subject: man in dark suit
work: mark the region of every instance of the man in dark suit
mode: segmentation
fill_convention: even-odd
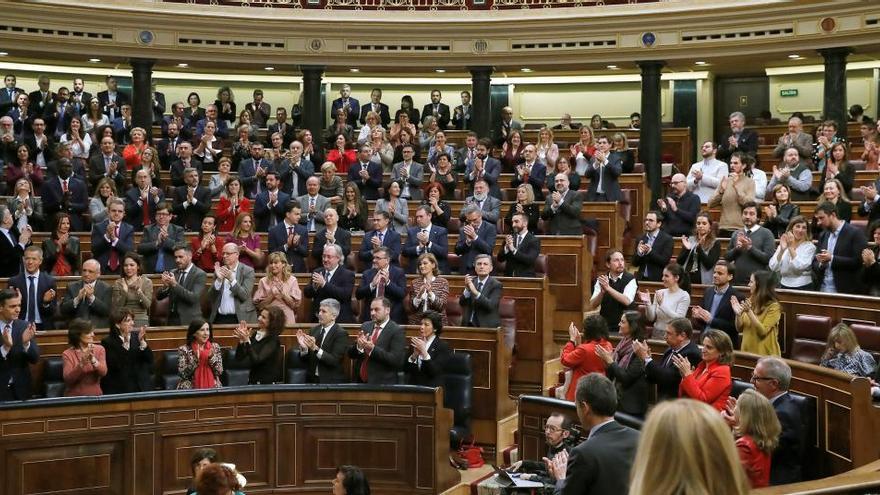
[[[543,189],[546,178],[547,169],[545,164],[537,160],[537,151],[535,145],[531,144],[527,144],[524,148],[522,154],[524,162],[517,165],[515,170],[514,177],[511,182],[511,186],[515,188],[522,184],[526,183],[531,184],[536,201],[544,201],[544,196]]]
[[[731,155],[736,152],[740,152],[747,153],[756,158],[757,156],[759,141],[759,137],[757,132],[744,128],[746,119],[743,113],[736,111],[729,116],[730,131],[725,133],[719,141],[716,155],[717,159],[729,162]]]
[[[880,179],[878,179],[872,184],[860,187],[865,199],[859,206],[858,214],[863,217],[868,217],[868,224],[880,219],[880,194],[877,193],[880,191]]]
[[[54,138],[51,134],[46,132],[47,129],[45,119],[40,116],[35,116],[31,121],[31,126],[32,132],[22,136],[21,140],[28,148],[29,154],[29,158],[34,164],[42,167],[53,161],[56,143]]]
[[[293,198],[306,194],[308,189],[307,182],[316,173],[315,164],[311,161],[303,157],[304,146],[300,141],[294,140],[288,146],[290,156],[282,161],[277,167],[282,184],[281,189]]]
[[[360,116],[359,121],[361,125],[366,124],[366,117],[369,112],[375,112],[379,115],[380,123],[383,128],[387,129],[391,121],[391,119],[388,105],[381,102],[382,94],[382,90],[379,88],[372,89],[370,97],[371,99],[370,103],[366,103],[360,107]]]
[[[51,274],[40,270],[43,259],[42,249],[38,246],[32,245],[24,250],[24,271],[9,280],[9,287],[16,289],[21,296],[21,312],[18,318],[35,325],[38,331],[54,329],[53,322],[56,305],[56,283]]]
[[[121,194],[125,189],[124,160],[115,151],[116,144],[112,138],[108,137],[102,137],[100,145],[101,152],[91,157],[89,161],[89,181],[91,190],[96,192],[98,182],[105,177],[109,178],[115,182],[117,193]]]
[[[277,252],[283,252],[294,273],[303,273],[307,271],[305,259],[308,254],[308,244],[309,236],[308,232],[299,222],[301,211],[300,205],[295,201],[290,200],[286,203],[284,220],[268,230],[268,249],[270,253]]]
[[[182,226],[187,231],[199,231],[204,215],[210,211],[212,204],[209,189],[199,184],[198,171],[193,168],[187,168],[184,173],[185,183],[174,190],[173,212],[175,216],[174,220],[176,224]]]
[[[164,194],[161,189],[152,185],[150,179],[149,172],[145,169],[141,168],[136,172],[135,179],[135,184],[126,191],[124,198],[126,206],[126,221],[135,227],[136,231],[141,231],[147,226],[156,222],[157,209],[159,204],[164,202]]]
[[[600,136],[597,140],[596,151],[586,171],[585,175],[589,182],[586,198],[587,202],[618,201],[622,200],[622,194],[618,179],[622,172],[621,163],[617,161],[610,163],[608,159],[610,146],[607,136]]]
[[[40,75],[38,79],[38,85],[39,89],[28,94],[30,102],[29,108],[37,115],[44,115],[48,112],[52,112],[56,97],[56,94],[50,90],[50,86],[51,82],[49,76],[45,75]],[[0,94],[0,101],[2,101],[2,94]]]
[[[180,133],[180,126],[175,122],[170,122],[166,128],[166,136],[157,144],[157,149],[160,163],[163,169],[170,170],[172,162],[178,159],[177,150],[180,143],[184,140]]]
[[[546,222],[546,232],[551,235],[581,235],[583,231],[583,224],[581,218],[583,199],[582,195],[577,191],[570,190],[570,180],[567,174],[560,173],[555,176],[554,180],[555,190],[546,200],[541,216]]]
[[[339,110],[345,110],[347,118],[346,120],[346,124],[353,127],[357,125],[357,120],[360,113],[360,106],[359,101],[351,96],[351,90],[350,85],[344,83],[340,89],[340,97],[332,101],[330,115],[330,120],[333,121]]]
[[[192,250],[188,242],[175,247],[174,253],[176,270],[162,273],[161,280],[162,287],[157,293],[157,300],[169,298],[168,325],[178,325],[203,317],[201,306],[201,299],[205,286],[206,275],[204,271],[192,263]]]
[[[694,307],[692,311],[693,318],[706,324],[704,330],[715,329],[725,332],[731,339],[734,349],[739,349],[739,336],[736,326],[736,317],[731,304],[731,297],[735,297],[739,300],[743,299],[739,292],[735,289],[732,283],[736,269],[733,263],[729,263],[722,260],[715,265],[713,272],[713,286],[706,288],[700,307]]]
[[[387,211],[377,211],[373,213],[372,219],[374,229],[368,232],[364,235],[358,256],[361,261],[366,264],[371,264],[373,260],[373,249],[383,246],[389,248],[391,255],[391,263],[395,265],[399,265],[399,257],[401,250],[401,237],[397,232],[389,227],[391,217]]]
[[[460,256],[459,265],[459,273],[464,274],[473,273],[475,264],[475,258],[482,253],[492,258],[497,232],[495,226],[482,220],[482,211],[472,204],[464,208],[465,225],[462,227],[459,239],[455,246],[455,253]]]
[[[782,428],[778,446],[773,452],[771,461],[770,484],[775,485],[794,483],[802,481],[802,463],[805,445],[805,427],[802,417],[802,411],[788,391],[792,374],[791,369],[785,361],[777,357],[765,357],[758,360],[752,374],[751,380],[757,391],[771,401]]]
[[[665,198],[658,199],[658,206],[666,218],[662,229],[674,237],[687,236],[693,232],[697,216],[701,208],[701,202],[699,196],[687,190],[687,177],[680,173],[672,176],[668,194]]]
[[[636,452],[639,436],[637,431],[617,423],[614,418],[617,406],[617,389],[612,381],[600,373],[591,373],[578,381],[575,397],[577,413],[585,431],[589,432],[586,440],[568,452],[562,451],[552,459],[546,459],[548,473],[557,480],[554,495],[599,495],[627,493],[630,479],[630,471]]]
[[[535,277],[534,265],[540,252],[541,240],[528,230],[528,220],[525,214],[517,213],[512,216],[511,234],[507,235],[504,246],[498,249],[497,260],[505,263],[504,275],[514,277]]]
[[[337,245],[326,245],[322,254],[322,266],[316,269],[312,273],[310,281],[303,290],[305,296],[315,301],[319,301],[330,298],[340,302],[340,310],[337,320],[341,323],[355,323],[354,315],[351,304],[355,277],[354,273],[341,266],[343,259],[342,249]],[[317,322],[318,305],[313,303],[312,321]]]
[[[471,104],[471,93],[466,90],[460,93],[461,105],[456,106],[453,111],[452,120],[453,128],[460,130],[470,130],[472,123],[473,106]]]
[[[429,205],[420,205],[417,209],[415,215],[416,226],[408,229],[407,239],[402,251],[403,256],[409,259],[406,273],[417,274],[417,260],[422,254],[429,253],[433,254],[437,260],[439,271],[444,274],[449,274],[448,257],[448,233],[446,228],[431,223],[431,210]]]
[[[91,321],[96,328],[107,328],[109,324],[112,290],[108,284],[98,278],[101,273],[101,265],[96,259],[90,259],[83,262],[81,273],[81,280],[69,284],[60,308],[60,313],[68,319],[80,318]]]
[[[321,229],[315,236],[311,250],[311,255],[316,265],[320,264],[325,245],[337,244],[342,248],[344,260],[351,251],[351,235],[350,231],[338,228],[339,215],[335,208],[329,206],[324,212],[325,228]]]
[[[31,376],[30,365],[38,363],[40,355],[40,350],[35,339],[36,325],[17,319],[21,308],[21,296],[15,291],[9,288],[0,291],[0,403],[7,401],[29,399],[31,395]]]
[[[134,249],[134,230],[132,226],[124,221],[124,202],[118,198],[113,198],[107,203],[108,219],[93,225],[91,236],[91,245],[93,257],[101,264],[102,273],[119,275],[121,272],[123,257],[126,253]]]
[[[357,338],[356,343],[349,347],[348,354],[353,361],[352,367],[357,378],[357,382],[373,385],[393,385],[398,383],[398,372],[402,370],[406,356],[406,342],[403,328],[390,319],[391,302],[385,297],[373,299],[369,309],[371,319],[361,325],[361,331]]]
[[[406,324],[406,317],[404,307],[404,299],[407,287],[405,274],[402,269],[390,263],[390,249],[382,246],[373,250],[373,266],[364,272],[359,286],[356,291],[356,298],[362,301],[361,307],[368,307],[373,299],[385,298],[391,301],[391,311],[390,316],[392,320],[400,324]],[[366,311],[361,311],[361,322],[367,321],[369,317]]]
[[[288,117],[287,110],[282,105],[276,108],[276,123],[272,124],[268,126],[267,136],[271,136],[276,133],[281,134],[285,148],[289,147],[291,143],[295,140],[296,133],[296,129],[294,125],[287,121]]]
[[[447,129],[450,119],[450,110],[449,106],[441,102],[442,95],[439,89],[432,90],[430,95],[431,103],[424,106],[421,115],[422,120],[427,116],[433,116],[437,121],[439,129],[443,130]]]
[[[203,164],[201,160],[193,157],[193,148],[191,143],[187,141],[180,141],[177,147],[177,158],[172,161],[170,168],[171,185],[175,187],[179,187],[186,184],[185,177],[185,171],[189,168],[194,168],[197,172],[200,181],[203,170]]]
[[[0,92],[0,103],[14,102],[19,94],[26,94],[22,89],[17,87],[17,77],[13,74],[7,74],[4,78],[4,88]]]
[[[73,106],[70,102],[70,94],[69,89],[65,87],[60,87],[55,95],[54,99],[44,114],[46,121],[48,132],[53,135],[56,139],[60,138],[67,130],[70,120],[74,116],[78,116],[75,111]]]
[[[255,142],[250,146],[251,158],[242,161],[239,166],[239,178],[242,185],[244,195],[251,199],[255,198],[257,194],[262,193],[265,189],[265,176],[268,171],[274,170],[274,166],[272,162],[264,158],[264,144]]]
[[[830,293],[860,294],[864,292],[860,275],[863,263],[861,253],[867,246],[866,236],[862,230],[840,219],[835,206],[828,202],[822,202],[815,210],[814,217],[823,231],[818,241],[817,252],[812,264],[814,286],[820,291]]]
[[[375,200],[379,199],[379,187],[381,187],[383,174],[382,167],[379,163],[370,160],[372,155],[372,150],[370,144],[363,144],[358,147],[357,163],[352,164],[348,171],[348,178],[349,182],[356,184],[360,190],[362,195],[365,200]]]
[[[501,192],[498,182],[502,167],[499,160],[491,156],[492,142],[487,138],[477,140],[476,133],[470,133],[466,139],[466,145],[457,152],[458,158],[457,163],[463,164],[465,175],[465,181],[470,184],[470,191],[472,195],[475,182],[480,179],[485,180],[489,187],[489,195],[497,199],[502,199]],[[473,148],[469,146],[473,140]]]
[[[300,358],[307,363],[307,372],[306,379],[308,383],[330,384],[347,382],[342,362],[349,345],[349,338],[347,332],[336,323],[340,310],[340,303],[334,299],[325,299],[320,301],[317,316],[319,324],[310,330],[308,334],[299,329],[296,334],[300,349]]]
[[[124,105],[131,105],[131,100],[128,94],[118,90],[118,82],[114,76],[107,76],[105,80],[108,89],[97,93],[97,97],[103,112],[108,116],[111,122],[121,116],[120,108]]]
[[[271,105],[264,101],[264,93],[262,89],[255,89],[252,94],[253,96],[253,101],[247,103],[244,109],[248,111],[251,115],[252,124],[260,128],[266,127],[271,114]]]
[[[499,147],[509,140],[511,135],[515,131],[522,132],[523,128],[522,123],[513,119],[513,109],[509,106],[504,106],[500,112],[500,120],[496,128],[491,131],[494,137],[494,144]]]
[[[262,232],[266,232],[272,227],[283,222],[287,205],[291,200],[290,196],[280,190],[280,185],[279,174],[274,171],[270,171],[265,174],[266,188],[254,198],[254,215],[256,222],[256,229]]]
[[[494,328],[500,326],[500,314],[499,309],[503,287],[500,281],[490,275],[493,269],[491,255],[481,254],[476,257],[475,266],[476,275],[472,276],[468,274],[465,275],[465,289],[459,299],[459,303],[463,310],[462,321],[463,326]]]
[[[482,211],[482,216],[483,220],[497,226],[498,220],[500,216],[501,202],[499,199],[489,195],[489,187],[487,182],[483,178],[474,182],[474,191],[473,195],[465,199],[465,206],[469,205],[473,205]],[[464,220],[463,212],[460,219]]]
[[[645,215],[644,224],[644,234],[640,238],[633,256],[632,265],[638,268],[637,279],[641,281],[661,281],[663,269],[669,264],[673,248],[673,238],[661,230],[663,215],[656,211],[652,210]]]
[[[158,125],[162,122],[166,106],[166,101],[164,93],[156,91],[156,83],[154,80],[151,85],[151,93],[152,99],[151,99],[153,114],[153,118],[152,125]]]
[[[693,328],[689,320],[685,318],[678,318],[670,321],[665,332],[665,339],[669,347],[659,359],[653,359],[647,343],[643,342],[634,342],[634,353],[646,362],[646,375],[649,382],[657,385],[657,400],[673,400],[678,398],[681,373],[672,361],[672,355],[684,356],[695,368],[702,360],[702,354],[698,346],[690,340]]]
[[[174,253],[177,246],[185,242],[183,228],[171,223],[171,208],[168,203],[163,202],[156,207],[156,223],[147,226],[144,230],[143,237],[137,248],[137,252],[144,256],[143,269],[144,273],[152,273],[161,274],[171,269],[174,265]]]
[[[736,262],[737,268],[733,281],[734,285],[743,286],[748,284],[751,274],[757,271],[768,269],[768,264],[776,249],[775,238],[772,232],[759,224],[758,207],[755,202],[746,202],[742,207],[742,220],[744,228],[735,232],[731,237],[728,250],[725,259],[731,262]]]
[[[74,111],[77,116],[81,116],[87,112],[92,95],[88,92],[84,91],[84,82],[82,78],[73,78],[73,91],[70,95],[70,102],[73,107]]]
[[[0,205],[0,277],[13,277],[20,273],[25,248],[31,243],[31,236],[32,232],[28,227],[24,232],[19,235],[14,230],[14,220],[11,211],[5,205]]]
[[[51,178],[44,183],[41,190],[45,215],[50,218],[61,211],[69,215],[71,224],[71,231],[76,232],[85,230],[86,221],[83,215],[87,211],[89,199],[85,182],[73,176],[73,166],[70,160],[62,157],[58,162],[58,178]]]

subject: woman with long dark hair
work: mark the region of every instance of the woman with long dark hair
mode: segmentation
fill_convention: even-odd
[[[80,270],[80,242],[78,237],[70,235],[71,224],[69,214],[60,211],[54,216],[50,237],[42,242],[43,256],[43,265],[42,269],[57,277],[62,276],[78,275]]]
[[[778,332],[782,311],[775,289],[775,279],[772,272],[761,270],[751,274],[748,286],[750,291],[750,298],[739,301],[735,296],[731,296],[731,304],[736,316],[736,326],[738,331],[742,333],[741,346],[741,351],[762,355],[781,356],[781,351],[778,340]]]
[[[645,374],[645,362],[634,351],[633,342],[644,339],[644,330],[640,321],[640,314],[636,311],[625,311],[621,317],[619,327],[622,338],[612,353],[600,346],[596,346],[596,353],[606,366],[605,370],[608,377],[614,381],[618,391],[618,410],[633,415],[643,417],[647,409],[648,385]]]
[[[217,388],[222,387],[221,378],[223,371],[223,360],[220,346],[213,341],[213,331],[210,323],[200,318],[196,318],[189,323],[186,336],[186,344],[178,348],[178,370],[179,378],[177,389],[194,389]]]
[[[258,325],[252,333],[246,322],[240,322],[238,326],[233,332],[238,341],[235,353],[235,360],[240,366],[250,369],[249,384],[271,384],[281,381],[279,359],[282,351],[279,336],[284,330],[286,323],[285,311],[276,306],[268,306],[261,310],[258,317]]]
[[[817,248],[811,241],[809,225],[805,217],[796,215],[790,222],[786,231],[779,238],[779,244],[775,252],[769,261],[768,268],[780,275],[780,288],[798,290],[812,290],[813,285],[812,276],[812,262]]]
[[[776,184],[772,191],[773,198],[771,202],[763,206],[763,211],[765,220],[763,226],[772,232],[777,239],[786,231],[792,218],[800,215],[800,207],[791,201],[791,190],[789,186],[785,184]]]
[[[708,285],[712,284],[714,266],[720,257],[721,247],[711,227],[711,218],[709,212],[700,212],[696,218],[694,232],[690,237],[682,236],[681,240],[683,248],[677,259],[677,263],[683,267],[684,271],[692,284],[703,284]]]
[[[150,379],[153,367],[153,353],[146,341],[147,331],[146,325],[140,327],[139,331],[133,331],[135,326],[134,314],[129,310],[124,309],[115,312],[112,316],[109,335],[100,342],[106,352],[107,373],[100,382],[104,394],[113,394],[149,391],[153,389]]]
[[[580,378],[594,372],[605,374],[606,366],[597,353],[596,348],[602,346],[609,352],[613,349],[608,339],[609,335],[608,324],[602,316],[597,314],[590,314],[583,321],[583,333],[579,332],[573,321],[569,327],[569,340],[562,349],[560,360],[562,365],[571,370],[572,375],[565,393],[566,400],[574,402],[577,383]]]
[[[668,324],[673,319],[685,317],[690,304],[690,280],[685,275],[681,266],[674,262],[665,267],[662,274],[662,282],[665,288],[657,290],[654,294],[653,301],[648,291],[639,291],[640,301],[646,305],[646,320],[654,322],[652,338],[657,339],[665,339],[665,331]]]

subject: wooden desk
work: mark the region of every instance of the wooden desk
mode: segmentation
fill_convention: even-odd
[[[213,447],[224,461],[234,463],[248,481],[246,492],[326,494],[338,464],[356,464],[364,470],[375,493],[407,495],[439,493],[457,484],[460,478],[447,459],[452,410],[444,409],[442,390],[422,387],[388,388],[349,386],[283,386],[243,387],[206,391],[163,392],[132,396],[38,400],[0,407],[0,457],[6,473],[0,484],[3,493],[68,493],[157,495],[183,492],[191,478],[189,459],[196,448]]]

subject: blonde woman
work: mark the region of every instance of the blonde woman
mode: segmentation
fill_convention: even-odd
[[[380,127],[374,127],[370,135],[369,143],[373,152],[371,159],[382,165],[383,173],[391,173],[393,166],[394,154],[395,150],[386,138],[386,132]]]
[[[242,212],[237,215],[233,229],[231,233],[225,237],[224,243],[234,243],[238,245],[240,249],[240,262],[253,268],[258,268],[263,266],[264,254],[260,246],[260,234],[255,231],[253,216],[248,212]],[[222,251],[222,246],[218,246]]]
[[[533,189],[531,184],[522,184],[517,187],[516,200],[510,207],[505,217],[505,225],[509,227],[512,223],[512,219],[515,214],[520,213],[525,214],[528,219],[528,230],[534,233],[537,232],[537,227],[540,214],[540,206],[535,201]]]
[[[861,349],[854,333],[848,325],[841,323],[834,327],[829,335],[825,351],[821,360],[821,366],[830,368],[856,376],[867,377],[872,376],[876,367],[875,361],[871,354]]]
[[[296,322],[296,312],[300,305],[302,296],[296,277],[292,274],[292,269],[283,252],[274,252],[268,255],[267,275],[261,279],[254,294],[254,302],[261,310],[273,306],[277,306],[284,312],[287,324],[292,324]]]
[[[769,261],[769,270],[780,274],[780,287],[784,289],[803,290],[812,290],[813,285],[812,278],[812,262],[817,248],[812,242],[808,223],[805,217],[798,215],[789,222],[787,230],[779,238],[779,244],[776,251]]]
[[[575,163],[575,170],[580,176],[584,176],[589,166],[589,162],[596,150],[593,133],[589,126],[582,126],[579,131],[579,140],[570,147],[570,155]]]
[[[320,169],[321,176],[319,194],[329,199],[332,206],[336,207],[341,203],[344,192],[344,185],[341,177],[336,174],[337,170],[334,162],[325,162]]]
[[[762,355],[781,356],[781,351],[778,340],[778,330],[782,312],[775,289],[774,275],[770,272],[763,270],[751,273],[748,286],[750,291],[749,298],[740,302],[735,296],[731,296],[731,305],[736,317],[736,329],[742,333],[741,346],[741,351]]]
[[[142,151],[140,158],[141,160],[139,166],[134,167],[131,172],[131,183],[136,185],[136,179],[137,171],[143,169],[147,171],[149,175],[151,185],[157,187],[161,187],[160,170],[161,166],[156,148],[149,146]]]
[[[556,163],[559,157],[559,151],[558,147],[554,142],[554,135],[551,129],[545,126],[540,129],[538,142],[536,148],[538,160],[545,163],[549,176],[549,171],[555,170]]]
[[[608,161],[609,165],[614,165],[619,164],[623,173],[630,173],[634,172],[635,158],[634,152],[628,148],[628,141],[625,133],[617,132],[612,135],[611,141],[612,147],[608,157]]]
[[[127,168],[130,171],[135,170],[141,163],[141,155],[148,146],[146,142],[146,132],[144,128],[140,127],[133,127],[130,132],[131,142],[124,147],[122,154],[124,160]]]
[[[440,314],[443,326],[447,325],[446,305],[449,292],[449,284],[447,280],[439,275],[438,261],[433,253],[424,253],[417,258],[417,270],[418,276],[412,280],[409,293],[411,295],[408,321],[409,325],[418,325],[428,312],[434,311]]]
[[[743,392],[737,400],[733,413],[735,427],[734,431],[737,437],[735,444],[744,470],[753,489],[769,486],[772,453],[778,445],[781,432],[781,425],[771,402],[765,397],[753,389],[748,389]]]
[[[730,159],[730,174],[721,180],[715,194],[709,201],[708,206],[713,207],[721,206],[721,216],[719,222],[719,237],[731,237],[734,232],[743,228],[742,215],[742,205],[755,200],[755,181],[745,174],[745,165],[743,161],[743,153],[735,152]]]
[[[632,468],[629,495],[746,495],[749,489],[748,481],[741,466],[730,430],[716,410],[704,403],[690,400],[660,402],[650,413],[642,429],[637,452]]]
[[[852,220],[852,206],[845,193],[842,183],[837,178],[823,182],[823,193],[818,199],[816,203],[817,206],[825,202],[831,203],[835,208],[839,219],[848,223]],[[814,214],[812,222],[811,229],[814,236],[818,238],[821,234],[822,228],[818,226],[817,220]]]
[[[373,129],[383,129],[381,125],[380,117],[378,113],[374,111],[371,111],[367,113],[365,120],[366,123],[361,127],[357,140],[358,145],[366,143],[372,139],[372,133]]]

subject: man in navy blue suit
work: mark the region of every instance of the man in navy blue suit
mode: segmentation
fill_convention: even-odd
[[[287,194],[280,190],[280,185],[279,174],[274,171],[268,171],[265,176],[266,182],[266,189],[255,197],[254,214],[256,218],[256,229],[261,232],[266,232],[272,227],[282,222],[285,216],[286,207],[291,198]]]
[[[267,172],[275,169],[271,161],[264,159],[264,144],[257,142],[253,142],[250,149],[251,158],[242,161],[239,167],[239,176],[245,196],[252,199],[265,190],[265,176]]]
[[[391,303],[391,319],[400,324],[406,324],[406,317],[403,304],[406,291],[406,276],[402,269],[390,263],[390,250],[382,245],[373,250],[373,267],[365,271],[362,277],[360,285],[356,291],[356,297],[362,301],[361,307],[369,307],[373,299],[387,298]],[[370,316],[367,311],[361,311],[360,320],[364,322],[369,320]]]
[[[66,213],[70,216],[71,231],[84,231],[86,223],[83,215],[87,209],[89,201],[85,182],[73,175],[73,166],[70,160],[62,157],[58,162],[58,176],[45,181],[41,189],[45,215],[49,218],[60,212]]]
[[[381,102],[382,94],[382,90],[379,88],[374,88],[371,92],[370,97],[371,101],[361,107],[359,120],[362,125],[366,124],[366,120],[368,112],[376,112],[379,116],[381,126],[387,129],[391,121],[389,107],[385,104]]]
[[[31,378],[30,365],[38,362],[40,355],[40,351],[34,338],[36,334],[36,325],[17,319],[21,309],[21,296],[13,289],[5,289],[0,292],[0,402],[15,400],[25,400],[31,397]]]
[[[0,205],[0,277],[12,277],[20,273],[21,269],[21,260],[24,253],[24,249],[31,243],[31,229],[27,228],[18,236],[14,230],[14,221],[12,213],[6,206]]]
[[[268,230],[268,252],[282,252],[295,273],[306,273],[306,268],[305,258],[308,253],[308,243],[309,237],[307,229],[298,223],[301,216],[301,207],[299,203],[291,200],[286,204],[284,220]]]
[[[212,205],[209,189],[200,185],[198,170],[191,167],[184,170],[184,184],[174,189],[173,212],[175,216],[175,223],[183,227],[187,231],[198,231],[205,214],[210,211]]]
[[[431,208],[427,205],[422,205],[417,208],[415,215],[416,226],[408,229],[407,241],[403,248],[403,255],[409,259],[407,273],[417,273],[417,258],[425,253],[433,253],[438,262],[438,270],[444,274],[449,274],[448,257],[448,233],[446,228],[431,224]]]
[[[460,236],[455,248],[455,253],[459,255],[459,273],[464,274],[474,274],[475,261],[476,257],[481,254],[487,255],[491,258],[494,248],[497,231],[494,225],[482,220],[482,211],[475,205],[467,205],[463,212],[466,224],[462,227]]]
[[[522,184],[528,183],[532,185],[536,201],[544,201],[543,189],[546,178],[546,165],[537,160],[537,152],[536,148],[533,144],[529,144],[524,147],[522,154],[524,162],[516,165],[515,176],[510,185],[515,188]]]
[[[372,219],[374,230],[368,232],[364,235],[361,247],[358,256],[361,261],[368,264],[372,264],[373,260],[373,249],[383,246],[388,247],[391,252],[391,263],[395,265],[400,265],[398,260],[401,250],[401,237],[397,232],[389,228],[390,218],[390,214],[386,211],[376,211],[373,215]]]
[[[812,263],[814,287],[821,292],[836,293],[859,294],[863,292],[860,275],[862,268],[861,252],[867,247],[867,241],[862,229],[853,226],[838,217],[836,207],[829,202],[822,202],[815,210],[814,217],[819,225],[823,230],[818,240],[816,255]]]
[[[23,258],[25,271],[9,280],[9,287],[17,290],[21,296],[21,312],[17,317],[27,322],[35,324],[38,330],[48,330],[53,329],[53,319],[56,303],[55,299],[56,293],[55,289],[56,285],[54,277],[49,273],[40,270],[43,259],[43,254],[40,246],[31,245],[25,249]]]
[[[353,127],[357,125],[358,117],[360,113],[360,106],[359,101],[351,96],[351,87],[347,84],[343,84],[340,90],[340,98],[335,99],[331,105],[331,120],[335,120],[338,110],[342,109],[346,111],[347,118],[346,123]]]
[[[364,144],[359,146],[357,155],[358,161],[349,168],[348,173],[348,180],[358,186],[365,200],[375,200],[379,199],[379,188],[382,182],[382,167],[378,162],[370,161],[372,154],[372,147],[368,144]]]
[[[355,323],[351,302],[355,277],[354,272],[348,270],[342,266],[342,250],[339,245],[325,245],[322,255],[322,266],[316,269],[312,273],[310,281],[304,288],[304,295],[313,300],[312,309],[312,322],[318,322],[319,302],[325,299],[334,299],[340,302],[339,314],[336,321],[340,323]]]
[[[93,225],[91,237],[92,255],[100,264],[102,273],[120,275],[122,266],[123,257],[126,253],[133,250],[134,245],[133,238],[134,228],[129,224],[124,222],[124,201],[118,197],[109,200],[107,206],[109,218],[100,223]]]

